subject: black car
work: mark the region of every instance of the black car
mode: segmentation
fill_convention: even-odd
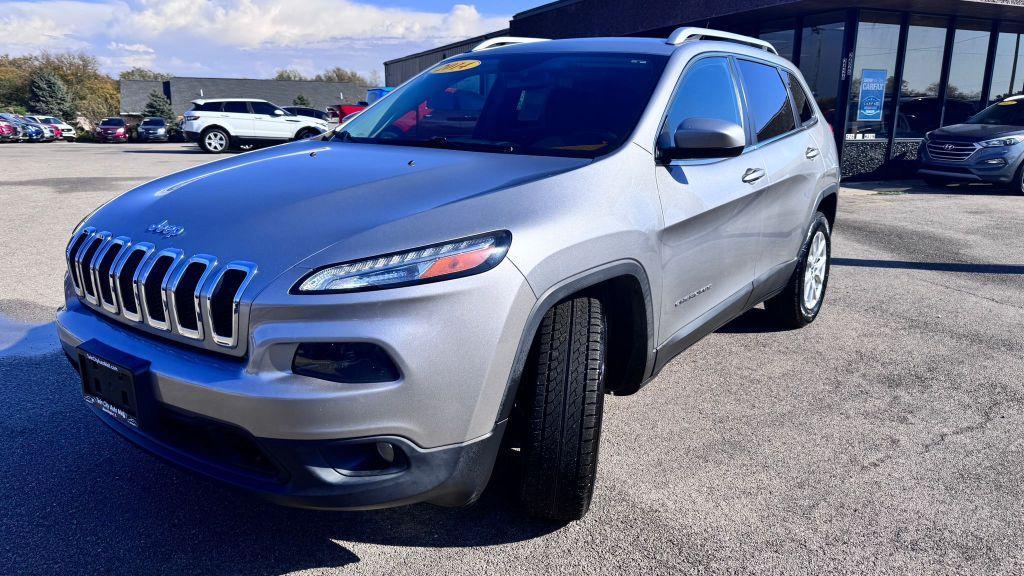
[[[284,110],[294,115],[305,116],[315,118],[326,121],[330,121],[329,115],[324,111],[318,110],[313,108],[296,106],[290,106],[288,107],[283,107]]]
[[[144,119],[139,125],[137,131],[137,137],[138,141],[143,142],[155,141],[164,142],[168,141],[170,129],[165,119],[157,117],[149,117]]]

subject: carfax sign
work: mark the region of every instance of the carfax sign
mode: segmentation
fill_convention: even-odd
[[[863,69],[861,79],[859,103],[857,117],[857,121],[882,121],[885,89],[888,75],[885,69]]]

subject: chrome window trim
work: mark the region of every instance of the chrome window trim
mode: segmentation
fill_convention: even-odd
[[[112,274],[121,305],[121,315],[128,320],[142,323],[143,319],[138,286],[138,277],[155,249],[152,243],[140,242],[124,250],[122,255],[112,268]],[[136,251],[143,251],[144,254],[133,274],[131,280],[132,292],[131,296],[135,304],[136,313],[131,312],[124,307],[125,295],[121,292],[120,279],[124,267],[129,257]]]
[[[204,312],[204,319],[207,324],[207,330],[214,342],[222,347],[234,348],[238,345],[241,323],[241,297],[257,272],[257,264],[246,261],[232,261],[221,267],[216,276],[210,279],[202,291],[200,298]],[[232,311],[232,333],[230,337],[221,336],[215,330],[212,322],[211,299],[213,293],[225,275],[230,270],[244,271],[246,275],[231,299]]]
[[[169,313],[166,295],[166,287],[168,278],[173,274],[177,265],[183,259],[183,253],[180,249],[167,248],[153,255],[144,265],[144,269],[139,276],[136,287],[141,305],[140,309],[145,323],[150,326],[159,330],[166,331],[171,331],[171,317]],[[154,265],[162,256],[170,256],[173,260],[161,281],[160,290],[161,300],[160,304],[164,315],[164,321],[153,320],[149,312],[150,308],[145,293],[145,284]]]
[[[116,315],[119,311],[119,300],[117,291],[115,287],[113,272],[114,266],[123,254],[125,249],[131,242],[129,238],[124,236],[118,236],[107,241],[98,249],[94,260],[96,264],[93,271],[93,282],[96,289],[96,296],[100,306],[105,310]],[[106,277],[101,279],[99,268],[108,253],[115,245],[120,246],[121,251],[111,264],[111,268]],[[99,287],[101,280],[106,282],[111,294],[112,301],[109,303],[104,300],[102,293]]]
[[[204,340],[203,316],[200,306],[200,295],[204,286],[217,263],[216,257],[208,254],[196,254],[186,259],[178,265],[174,273],[167,282],[164,291],[164,296],[168,304],[167,308],[169,312],[168,321],[173,320],[175,331],[185,337],[197,340]],[[194,291],[191,304],[197,327],[195,330],[183,327],[179,324],[178,317],[179,306],[175,292],[187,269],[194,263],[200,263],[206,266],[198,281]]]

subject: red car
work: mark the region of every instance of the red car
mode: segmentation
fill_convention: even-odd
[[[94,132],[95,139],[99,142],[126,142],[128,138],[127,126],[124,119],[119,117],[104,118]]]
[[[12,124],[3,120],[0,120],[0,142],[17,141],[19,140],[19,130]]]

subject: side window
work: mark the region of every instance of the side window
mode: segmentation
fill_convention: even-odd
[[[207,103],[199,104],[195,105],[193,109],[195,111],[215,111],[220,112],[222,109],[222,102],[205,102]]]
[[[250,105],[254,114],[260,114],[273,116],[277,107],[267,102],[260,102],[252,101]]]
[[[249,113],[246,102],[242,101],[228,101],[223,103],[223,112],[230,113],[238,113],[247,114]]]
[[[777,68],[748,60],[738,60],[741,75],[750,113],[758,141],[764,141],[779,136],[796,129],[796,123],[788,93]]]
[[[691,118],[707,118],[723,120],[743,126],[741,111],[728,59],[724,57],[708,57],[697,61],[685,71],[669,106],[665,124],[659,137],[659,146],[671,147],[673,135],[680,124],[685,120]]]
[[[785,70],[783,74],[785,78],[799,115],[800,124],[803,125],[814,119],[814,110],[811,104],[808,96],[797,77]]]

